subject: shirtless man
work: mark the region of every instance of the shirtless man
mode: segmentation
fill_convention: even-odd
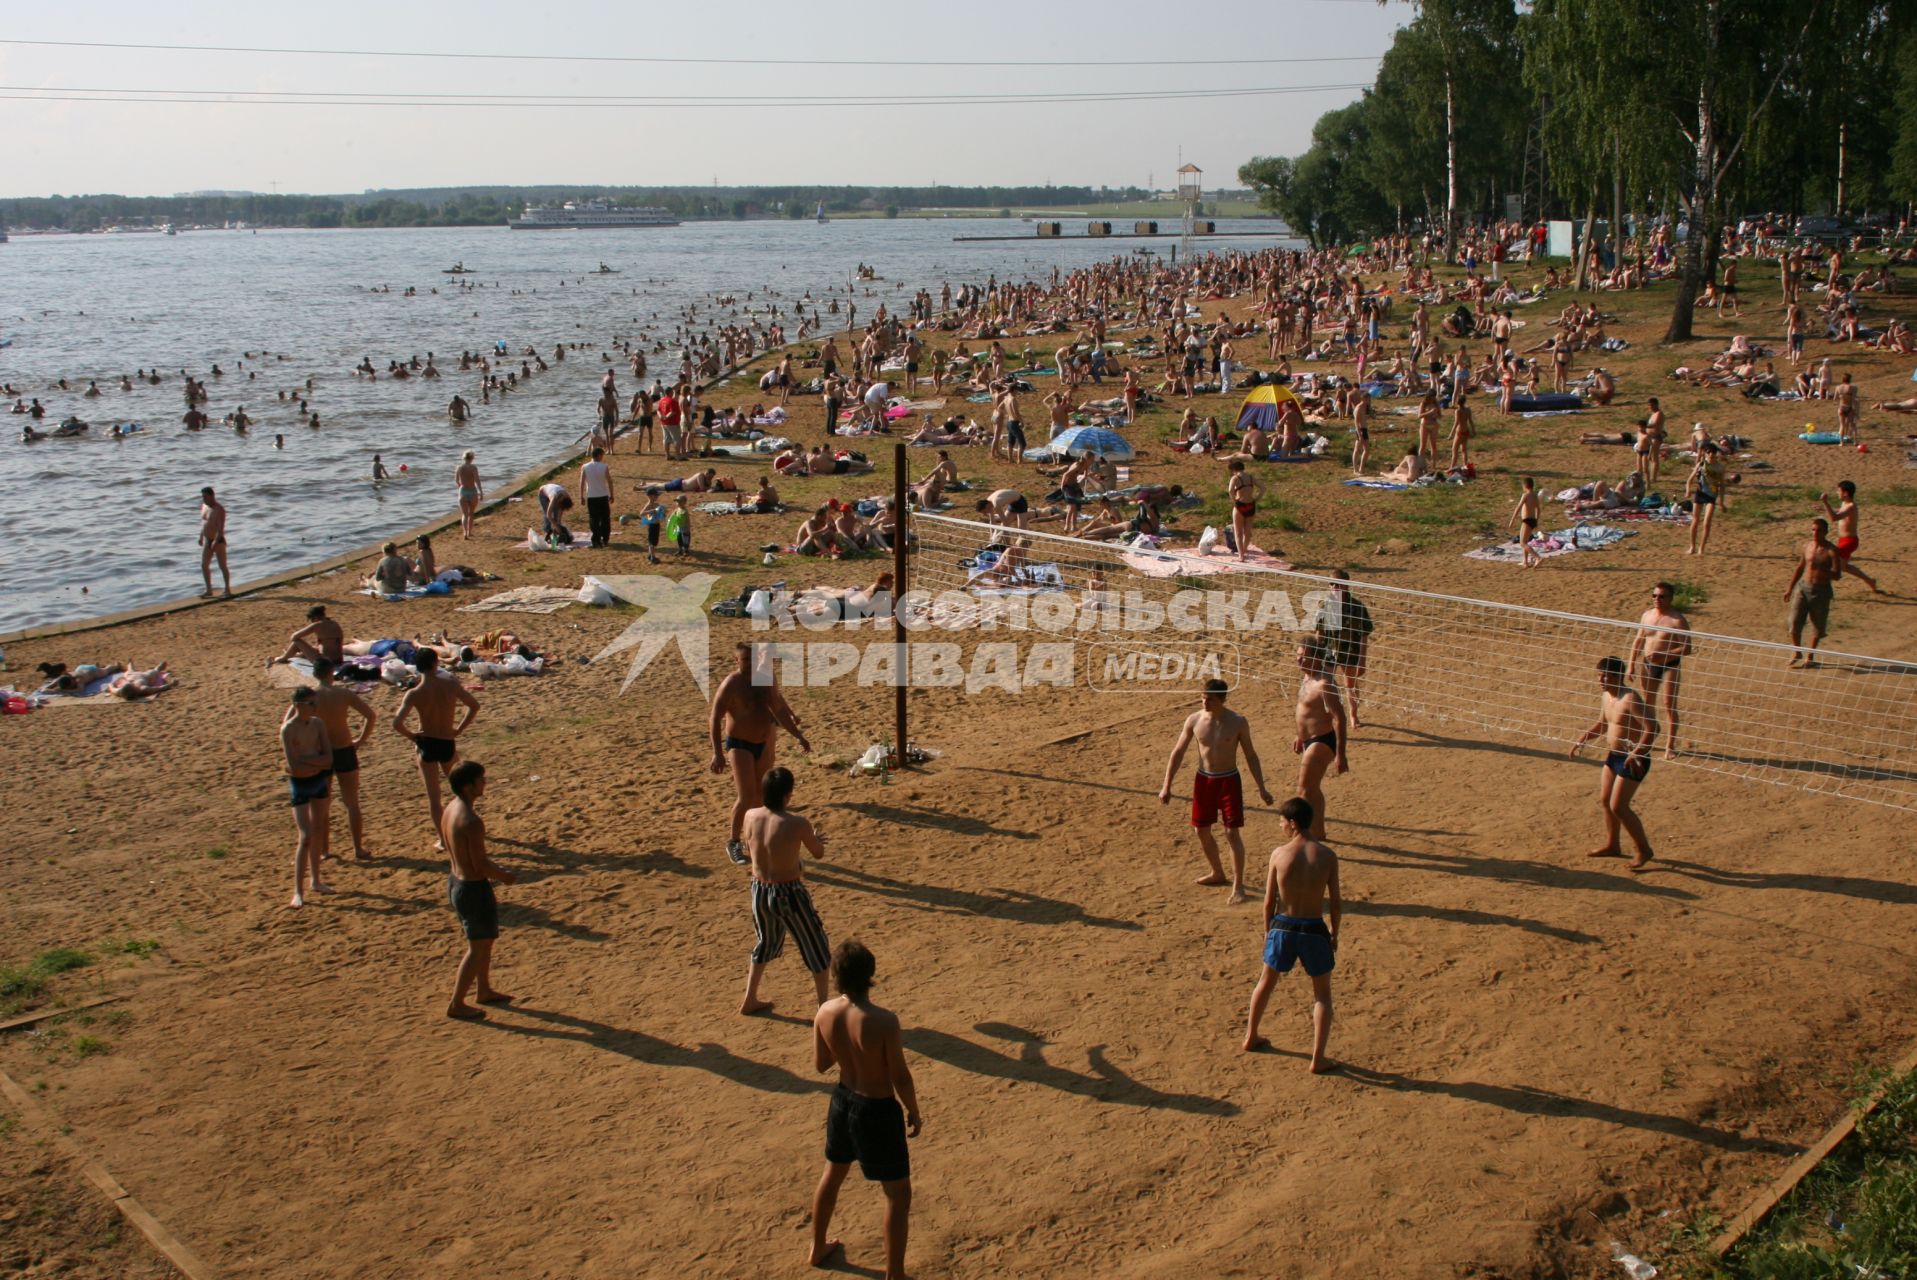
[[[745,865],[749,862],[741,834],[746,813],[763,804],[762,782],[776,763],[777,730],[782,727],[793,736],[804,753],[811,753],[810,743],[778,686],[770,650],[739,641],[735,650],[736,667],[715,690],[708,723],[713,753],[710,767],[714,775],[732,771],[737,796],[731,810],[727,854],[735,864]]]
[[[1653,856],[1641,821],[1629,805],[1632,797],[1647,775],[1651,764],[1650,749],[1659,729],[1650,704],[1627,683],[1628,669],[1624,661],[1609,655],[1597,663],[1601,690],[1601,717],[1577,739],[1569,751],[1575,757],[1586,742],[1600,734],[1606,735],[1607,756],[1601,774],[1599,801],[1604,818],[1607,842],[1588,857],[1621,857],[1620,828],[1630,834],[1637,854],[1629,870],[1641,874]]]
[[[319,683],[316,702],[316,715],[325,727],[327,739],[332,751],[331,771],[339,786],[339,794],[347,815],[355,859],[365,861],[372,857],[364,842],[362,813],[360,804],[358,748],[368,740],[378,719],[378,712],[354,691],[337,687],[334,681],[334,663],[322,662],[315,665],[315,676]],[[360,715],[362,723],[358,734],[352,731],[350,714]]]
[[[1535,567],[1543,562],[1531,543],[1538,531],[1541,509],[1541,502],[1535,486],[1535,480],[1527,475],[1522,482],[1523,487],[1512,517],[1512,526],[1517,529],[1522,552],[1522,563],[1525,568]]]
[[[1251,997],[1244,1051],[1254,1052],[1269,1045],[1258,1029],[1276,981],[1300,961],[1313,986],[1313,1046],[1307,1069],[1316,1075],[1334,1067],[1325,1055],[1332,1019],[1331,980],[1342,914],[1338,861],[1334,851],[1306,835],[1317,817],[1308,801],[1293,796],[1277,808],[1286,842],[1272,851],[1263,903],[1263,917],[1266,936],[1262,970]]]
[[[334,892],[320,878],[320,865],[327,851],[329,829],[330,783],[333,755],[324,725],[316,714],[317,690],[304,686],[293,690],[290,708],[281,725],[280,740],[285,761],[290,800],[298,834],[295,858],[295,885],[290,905],[295,908],[303,907],[306,878],[309,868],[314,893]]]
[[[473,451],[466,451],[460,465],[456,468],[455,481],[457,487],[463,539],[470,539],[472,535],[474,516],[483,497],[483,486]]]
[[[862,942],[845,941],[834,950],[831,964],[833,979],[842,995],[821,1005],[815,1017],[815,1065],[822,1074],[837,1065],[841,1076],[828,1105],[826,1167],[815,1192],[809,1266],[824,1267],[844,1248],[841,1241],[829,1238],[829,1229],[841,1185],[856,1159],[866,1180],[880,1182],[886,1198],[884,1233],[886,1255],[885,1280],[903,1280],[911,1193],[908,1138],[919,1135],[921,1124],[914,1082],[903,1054],[898,1016],[870,1001],[869,994],[877,962]]]
[[[338,623],[328,617],[325,604],[317,604],[310,607],[307,613],[308,624],[292,634],[283,653],[266,661],[268,667],[301,659],[310,662],[316,670],[338,664],[342,659],[343,632]]]
[[[1251,525],[1257,510],[1257,502],[1263,491],[1262,483],[1246,472],[1244,460],[1233,460],[1228,465],[1230,476],[1228,484],[1228,496],[1232,503],[1232,529],[1238,557],[1241,562],[1245,560],[1250,547]]]
[[[459,394],[455,394],[448,403],[447,412],[450,421],[457,424],[466,422],[468,418],[470,405]]]
[[[1240,747],[1264,805],[1272,804],[1272,796],[1263,779],[1261,763],[1252,743],[1248,719],[1224,706],[1230,686],[1217,678],[1206,683],[1200,710],[1187,717],[1174,744],[1159,795],[1160,804],[1169,804],[1172,786],[1189,745],[1195,740],[1198,746],[1198,772],[1194,780],[1191,820],[1210,870],[1195,883],[1208,886],[1230,884],[1229,905],[1246,901],[1243,884],[1245,850],[1240,832],[1244,822],[1242,781],[1236,764]],[[1226,881],[1212,827],[1222,819],[1233,861],[1231,880]]]
[[[985,516],[988,523],[998,525],[1023,529],[1027,527],[1027,518],[1030,510],[1028,500],[1019,490],[1008,488],[1001,488],[978,500],[974,509]]]
[[[405,693],[393,721],[394,731],[412,742],[428,800],[430,816],[436,836],[434,848],[441,851],[442,804],[440,781],[458,757],[456,739],[470,726],[480,708],[475,698],[453,677],[438,674],[439,653],[434,649],[422,647],[413,656],[421,680]],[[407,717],[416,712],[420,728],[412,730],[407,727]],[[465,708],[455,724],[456,708]]]
[[[1325,646],[1327,669],[1336,676],[1343,689],[1343,701],[1348,713],[1351,728],[1362,728],[1358,703],[1359,683],[1366,669],[1370,636],[1376,626],[1366,606],[1350,592],[1348,571],[1337,569],[1332,571],[1330,594],[1319,616],[1316,629]]]
[[[1886,595],[1874,579],[1864,573],[1852,563],[1852,557],[1860,545],[1858,534],[1859,509],[1856,500],[1856,486],[1851,480],[1842,480],[1838,485],[1841,501],[1834,507],[1827,494],[1820,494],[1820,500],[1837,534],[1835,550],[1840,566],[1840,574],[1849,574],[1866,583],[1875,595]]]
[[[202,593],[203,599],[214,596],[211,580],[211,565],[217,559],[222,576],[225,594],[231,596],[231,591],[227,543],[225,533],[227,512],[216,496],[212,486],[204,486],[201,492],[202,500],[199,539],[201,550],[201,566],[205,587]]]
[[[1330,658],[1324,638],[1313,634],[1297,646],[1297,661],[1302,673],[1296,711],[1297,728],[1292,749],[1301,758],[1297,794],[1309,803],[1311,811],[1310,838],[1321,841],[1325,838],[1323,780],[1328,768],[1334,767],[1338,776],[1348,772],[1346,749],[1347,727],[1345,708],[1329,666]]]
[[[473,805],[484,794],[485,770],[477,761],[466,761],[450,770],[449,781],[453,796],[440,819],[440,841],[449,854],[448,896],[468,945],[458,968],[454,993],[445,1014],[450,1018],[473,1021],[484,1019],[485,1012],[466,1002],[467,992],[476,985],[477,1004],[504,1005],[513,998],[491,986],[491,952],[498,935],[498,915],[493,883],[514,884],[517,876],[493,863],[486,851],[484,822]]]
[[[751,954],[746,991],[739,1013],[749,1016],[771,1008],[772,1002],[759,998],[758,989],[766,965],[782,952],[788,930],[795,938],[804,964],[813,977],[819,1006],[827,1000],[826,972],[830,958],[829,942],[802,876],[802,856],[808,851],[816,859],[825,855],[823,838],[806,818],[786,811],[795,780],[789,770],[779,766],[766,772],[762,784],[763,805],[750,810],[743,821],[744,842],[752,870],[751,906],[757,940]]]
[[[1842,572],[1842,561],[1836,549],[1827,541],[1828,521],[1819,517],[1812,520],[1812,538],[1802,546],[1784,597],[1791,606],[1790,634],[1792,647],[1798,650],[1789,663],[1790,668],[1816,668],[1815,652],[1828,628],[1828,617],[1835,579]],[[1804,624],[1808,620],[1814,629],[1809,651],[1804,651],[1801,643]]]
[[[1661,687],[1668,730],[1665,759],[1675,759],[1679,721],[1677,702],[1680,680],[1679,669],[1682,659],[1692,651],[1689,620],[1673,605],[1674,589],[1669,582],[1657,582],[1653,590],[1653,605],[1641,615],[1639,631],[1634,639],[1629,662],[1629,678],[1637,682],[1647,703],[1655,713]]]

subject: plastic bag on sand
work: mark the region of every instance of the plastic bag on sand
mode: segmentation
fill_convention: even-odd
[[[1201,555],[1208,555],[1212,554],[1219,540],[1219,532],[1214,526],[1206,526],[1201,533],[1196,544],[1196,554]]]
[[[1619,1263],[1631,1280],[1653,1280],[1658,1274],[1658,1269],[1634,1254],[1622,1250],[1618,1243],[1612,1242],[1614,1261]]]
[[[887,766],[888,750],[883,744],[873,743],[852,768],[855,774],[878,774],[884,772]]]
[[[578,602],[592,606],[609,606],[616,602],[616,597],[612,591],[595,577],[586,575],[577,596]]]

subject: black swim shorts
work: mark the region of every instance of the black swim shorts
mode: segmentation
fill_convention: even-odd
[[[330,793],[331,771],[324,770],[307,778],[288,778],[289,792],[289,802],[292,807],[300,807],[311,801],[326,798]]]
[[[907,1179],[910,1174],[908,1145],[903,1110],[896,1098],[864,1098],[842,1083],[835,1088],[828,1107],[825,1158],[832,1164],[849,1164],[856,1160],[866,1180],[885,1182]]]
[[[448,888],[449,900],[469,941],[495,939],[499,936],[497,904],[492,884],[487,880],[461,880],[449,873]]]
[[[421,734],[415,737],[416,752],[420,761],[431,763],[449,763],[455,758],[456,748],[453,739],[432,737]]]
[[[332,772],[339,775],[356,773],[360,767],[357,755],[357,749],[354,745],[341,748],[335,748],[332,753]]]

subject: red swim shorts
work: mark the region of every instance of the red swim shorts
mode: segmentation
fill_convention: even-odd
[[[1838,538],[1835,548],[1840,561],[1847,562],[1858,548],[1860,544],[1859,539],[1853,536],[1847,536]]]
[[[1241,828],[1244,823],[1242,786],[1240,774],[1235,770],[1227,774],[1210,774],[1201,770],[1195,775],[1191,823],[1194,828],[1209,828],[1221,820],[1226,828]]]

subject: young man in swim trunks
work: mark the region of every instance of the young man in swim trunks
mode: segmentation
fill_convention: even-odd
[[[1867,584],[1875,595],[1884,595],[1877,582],[1852,563],[1852,557],[1860,545],[1858,534],[1859,510],[1856,500],[1856,487],[1854,481],[1844,480],[1837,485],[1842,502],[1834,508],[1827,494],[1820,494],[1820,500],[1836,532],[1835,550],[1840,566],[1840,575],[1847,574],[1856,577]]]
[[[1828,523],[1823,517],[1812,519],[1812,539],[1802,546],[1784,597],[1792,606],[1790,624],[1791,643],[1796,652],[1788,665],[1793,668],[1816,668],[1816,649],[1827,631],[1834,581],[1842,573],[1842,562],[1836,550],[1827,539]],[[1802,632],[1806,620],[1813,626],[1813,636],[1807,652],[1802,647]]]
[[[1264,491],[1261,482],[1246,472],[1244,460],[1234,460],[1229,463],[1228,496],[1232,503],[1232,529],[1238,557],[1241,562],[1245,560],[1250,546],[1251,526],[1257,510],[1257,501]]]
[[[1160,804],[1170,803],[1172,786],[1188,747],[1196,740],[1198,748],[1198,771],[1194,781],[1191,821],[1210,870],[1195,883],[1208,886],[1231,884],[1228,905],[1246,901],[1243,884],[1245,850],[1240,832],[1244,821],[1242,782],[1236,762],[1241,747],[1263,804],[1269,805],[1274,800],[1263,779],[1261,763],[1252,742],[1247,718],[1225,707],[1229,686],[1217,678],[1206,683],[1200,709],[1187,717],[1174,744],[1159,795]],[[1212,827],[1222,821],[1233,860],[1232,876],[1226,881]]]
[[[1333,1067],[1325,1054],[1332,1022],[1331,978],[1342,914],[1337,857],[1332,850],[1307,835],[1316,817],[1308,801],[1294,796],[1277,808],[1286,841],[1272,851],[1263,902],[1263,917],[1266,936],[1262,970],[1251,997],[1243,1050],[1252,1053],[1270,1044],[1258,1031],[1266,1006],[1279,977],[1301,962],[1313,986],[1313,1046],[1307,1069],[1318,1075]]]
[[[813,977],[819,1006],[827,1000],[826,972],[830,957],[829,942],[802,876],[802,856],[809,851],[815,859],[824,857],[823,838],[806,818],[786,811],[795,780],[789,770],[779,766],[767,771],[761,786],[763,805],[748,812],[741,829],[752,874],[751,905],[757,941],[752,951],[741,1015],[753,1015],[772,1007],[758,993],[765,966],[782,952],[788,931],[795,937],[803,963]]]
[[[1654,857],[1641,821],[1632,809],[1630,801],[1651,767],[1650,750],[1659,730],[1650,704],[1627,683],[1628,665],[1614,656],[1607,656],[1597,663],[1601,692],[1600,718],[1575,741],[1569,753],[1576,757],[1586,741],[1604,733],[1608,752],[1601,773],[1599,799],[1607,837],[1606,844],[1586,855],[1590,857],[1621,857],[1620,830],[1630,833],[1637,855],[1629,870],[1640,874]]]
[[[331,772],[338,783],[340,798],[346,811],[355,859],[365,861],[373,856],[365,846],[359,788],[360,763],[357,751],[370,737],[378,718],[378,712],[356,693],[334,684],[334,664],[323,662],[314,667],[317,681],[316,714],[325,727],[332,754]],[[356,736],[352,730],[350,715],[357,713],[363,722]]]
[[[309,868],[314,893],[329,893],[334,891],[321,880],[320,865],[327,852],[329,829],[330,784],[333,755],[324,725],[316,714],[316,691],[308,686],[293,690],[290,709],[283,720],[280,735],[292,808],[298,834],[295,858],[295,886],[290,905],[296,909],[304,906],[304,888]]]
[[[292,634],[282,654],[268,660],[266,666],[289,663],[297,659],[307,660],[317,669],[337,665],[342,659],[343,632],[339,624],[328,617],[325,604],[315,604],[306,613],[307,624]]]
[[[880,1182],[886,1198],[884,1228],[886,1280],[903,1280],[911,1194],[908,1138],[919,1135],[921,1124],[914,1082],[903,1054],[900,1024],[896,1014],[869,1001],[876,964],[871,952],[859,941],[841,942],[832,955],[832,975],[841,995],[821,1005],[815,1017],[815,1066],[822,1073],[838,1066],[840,1079],[832,1094],[827,1116],[826,1167],[815,1192],[809,1265],[822,1268],[843,1251],[843,1242],[828,1237],[839,1191],[855,1159],[867,1180]]]
[[[393,720],[394,731],[413,742],[419,770],[428,798],[430,816],[436,836],[435,849],[444,849],[438,839],[442,820],[441,779],[457,759],[456,738],[470,726],[479,708],[476,699],[453,677],[438,674],[438,651],[422,646],[413,657],[420,679],[404,696]],[[419,728],[411,731],[405,723],[409,715],[417,713]],[[464,712],[455,723],[455,711],[463,706]]]
[[[1653,588],[1653,605],[1642,614],[1629,661],[1629,677],[1637,682],[1649,706],[1655,711],[1661,688],[1668,731],[1665,758],[1675,759],[1679,721],[1677,706],[1681,660],[1692,651],[1689,620],[1673,605],[1674,589],[1669,582],[1658,582]]]
[[[492,883],[515,884],[517,876],[492,862],[485,848],[485,824],[474,806],[484,793],[485,769],[479,762],[467,761],[453,768],[448,776],[453,796],[440,818],[441,841],[449,856],[448,897],[468,945],[457,970],[454,994],[445,1013],[450,1019],[482,1020],[486,1013],[467,1002],[467,992],[476,986],[476,1002],[481,1005],[510,1003],[512,997],[497,990],[491,983],[491,953],[499,932],[497,905]]]
[[[201,547],[201,566],[204,582],[203,599],[214,596],[211,580],[211,564],[217,560],[223,579],[224,594],[232,595],[225,531],[227,512],[216,496],[212,486],[204,486],[201,492],[202,500],[199,540]]]
[[[731,812],[727,854],[736,865],[748,864],[741,831],[747,812],[763,804],[762,781],[776,763],[777,732],[781,726],[795,738],[803,752],[810,753],[810,743],[777,684],[771,651],[742,641],[735,648],[735,671],[727,675],[715,692],[708,721],[713,753],[710,768],[714,774],[733,773],[736,796]]]
[[[1301,758],[1297,794],[1309,803],[1312,816],[1311,839],[1325,839],[1323,781],[1328,768],[1341,775],[1348,771],[1346,711],[1331,669],[1328,647],[1324,637],[1313,634],[1297,646],[1296,659],[1302,673],[1296,711],[1296,731],[1292,750]]]

